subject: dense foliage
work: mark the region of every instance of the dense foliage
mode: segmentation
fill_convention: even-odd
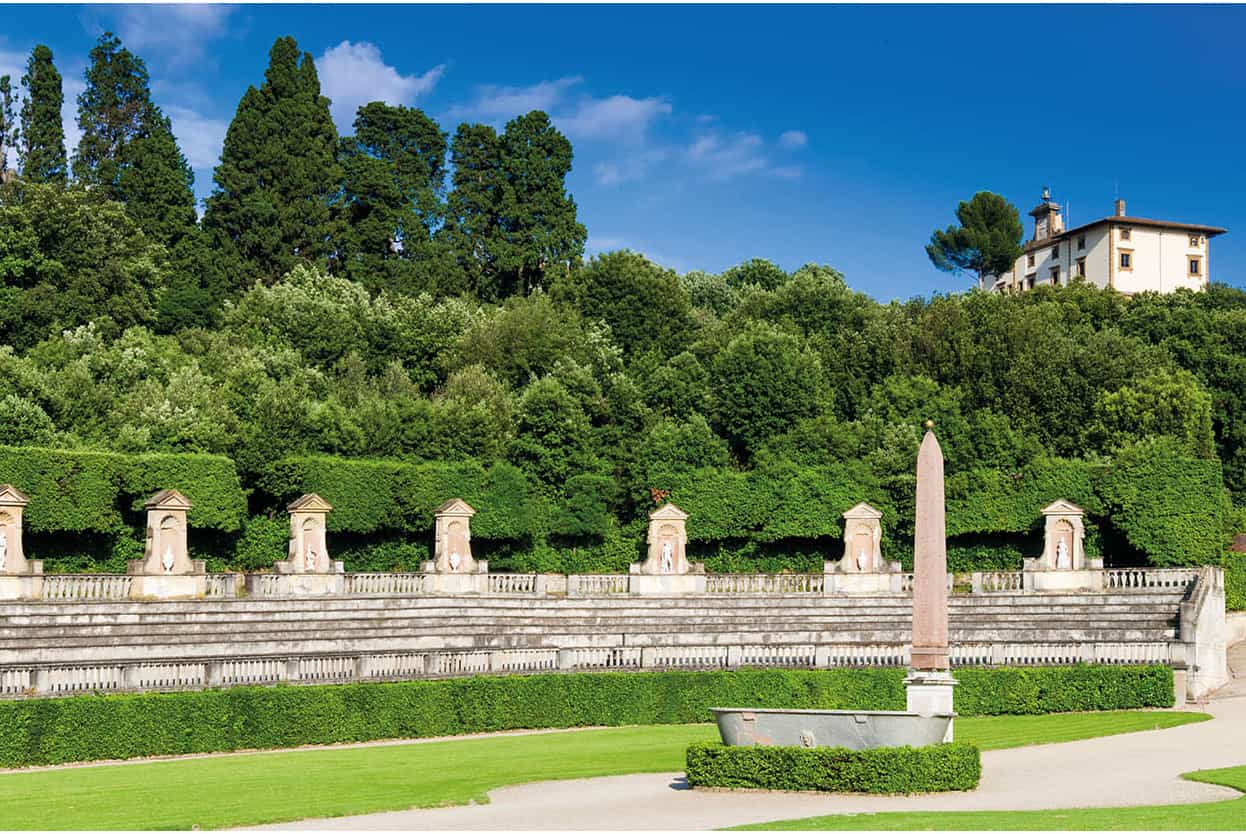
[[[255,687],[159,694],[111,695],[0,702],[0,767],[17,767],[91,760],[437,736],[531,728],[697,723],[710,720],[710,708],[739,702],[767,708],[904,709],[903,669],[836,669],[818,671],[750,670],[715,672],[629,672],[462,678],[385,684]],[[1172,671],[1167,667],[1120,667],[959,670],[955,709],[962,715],[1120,709],[1172,706]]]
[[[691,787],[708,787],[880,794],[903,794],[974,789],[982,773],[978,747],[959,743],[942,744],[925,747],[888,747],[860,750],[833,747],[727,746],[720,743],[699,743],[688,746],[686,758],[687,781]]]
[[[231,123],[202,224],[193,217],[189,172],[139,58],[106,32],[91,53],[77,117],[83,130],[68,186],[59,107],[61,82],[46,46],[31,53],[17,138],[24,167],[0,192],[0,440],[9,445],[118,454],[221,455],[236,472],[246,520],[215,523],[191,545],[215,566],[259,567],[288,500],[303,491],[321,491],[333,505],[331,545],[352,568],[414,567],[428,552],[431,508],[458,494],[478,509],[474,533],[496,566],[534,570],[623,571],[642,549],[645,513],[667,498],[687,509],[693,551],[713,570],[813,570],[840,552],[841,513],[862,499],[884,511],[884,555],[910,561],[914,461],[923,421],[933,418],[947,461],[949,548],[954,569],[1014,568],[1039,550],[1042,506],[1063,497],[1087,509],[1088,550],[1114,565],[1219,562],[1246,500],[1246,293],[1216,284],[1206,292],[1128,297],[1079,284],[1007,296],[975,292],[883,304],[852,290],[834,268],[813,263],[791,272],[757,258],[722,272],[676,274],[631,251],[583,257],[586,234],[566,185],[573,148],[543,112],[518,114],[501,129],[464,123],[449,132],[421,110],[372,102],[358,109],[351,136],[338,136],[311,57],[289,37],[274,43],[262,83],[247,90]],[[968,269],[994,237],[1015,238],[1011,207],[983,194],[965,205],[954,246]],[[77,513],[111,519],[88,529],[130,543],[136,535],[114,524],[115,496],[105,490]],[[77,564],[115,565],[115,541],[84,545]],[[40,527],[67,557],[81,527]],[[42,495],[46,481],[18,468],[10,478]],[[190,494],[218,487],[181,480],[172,485]],[[61,500],[77,501],[74,473]]]

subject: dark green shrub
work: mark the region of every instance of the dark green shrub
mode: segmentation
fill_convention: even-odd
[[[0,768],[104,759],[463,734],[512,729],[707,722],[710,707],[747,705],[763,708],[904,710],[903,669],[834,669],[830,670],[747,670],[715,672],[642,672],[559,674],[317,686],[244,687],[181,693],[97,696],[0,702]],[[1172,706],[1172,672],[1166,667],[1076,667],[957,671],[956,709],[962,715]]]
[[[879,748],[855,751],[844,748],[815,748],[760,746],[726,746],[719,743],[698,743],[688,747],[686,759],[687,782],[694,787],[746,788],[847,793],[901,794],[974,789],[978,784],[981,774],[980,754],[975,746],[957,743],[920,747]]]
[[[1225,580],[1225,597],[1226,609],[1230,611],[1246,611],[1246,554],[1232,553],[1225,556],[1222,563]]]

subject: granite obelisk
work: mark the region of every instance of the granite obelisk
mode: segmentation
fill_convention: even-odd
[[[943,454],[932,430],[933,424],[928,421],[917,459],[915,518],[912,640],[910,669],[905,681],[908,711],[924,714],[951,714],[955,682],[949,671],[948,628],[948,604]]]

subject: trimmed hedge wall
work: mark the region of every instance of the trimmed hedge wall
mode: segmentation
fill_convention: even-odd
[[[45,448],[0,446],[0,483],[11,483],[31,499],[23,515],[26,529],[37,532],[115,533],[127,525],[123,513],[141,510],[143,502],[160,489],[177,488],[193,502],[188,521],[192,526],[230,532],[239,529],[247,511],[247,499],[233,460],[219,455],[158,453],[134,455],[116,453]]]
[[[106,759],[450,735],[515,729],[707,722],[710,707],[747,704],[755,707],[891,710],[904,710],[903,669],[835,669],[831,670],[742,670],[731,672],[625,672],[466,678],[384,684],[252,687],[161,694],[113,695],[0,702],[0,768]],[[1066,709],[1113,709],[1172,706],[1172,671],[1166,667],[1077,667],[1041,669],[958,670],[955,706],[961,715],[1048,712]],[[1066,690],[1084,686],[1083,694]]]
[[[815,791],[845,793],[902,794],[974,789],[978,785],[981,774],[980,754],[976,746],[960,743],[943,744],[924,747],[889,747],[854,751],[846,748],[811,748],[771,746],[726,746],[719,743],[699,743],[688,746],[686,757],[687,782],[694,787],[754,788],[770,790]]]

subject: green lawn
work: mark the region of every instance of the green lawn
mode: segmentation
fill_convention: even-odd
[[[1078,809],[1041,811],[928,812],[836,815],[739,827],[735,830],[1102,830],[1239,830],[1246,826],[1246,797],[1209,803],[1126,808]],[[1227,786],[1246,793],[1246,765],[1225,769],[1201,771],[1184,775],[1187,779]]]
[[[718,738],[714,725],[675,725],[472,739],[416,744],[264,753],[40,771],[0,773],[0,829],[92,829],[215,828],[481,801],[495,788],[516,783],[645,772],[682,771],[687,744]],[[1173,726],[1205,718],[1202,714],[1169,712],[1106,712],[1089,714],[958,718],[957,737],[988,749]]]

